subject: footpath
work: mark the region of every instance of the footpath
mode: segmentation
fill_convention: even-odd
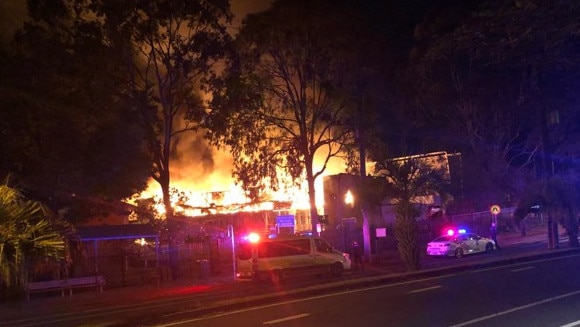
[[[23,300],[0,303],[0,326],[10,326],[10,322],[21,320],[31,316],[40,317],[64,313],[87,311],[93,308],[105,309],[143,302],[167,301],[186,297],[197,302],[200,311],[208,311],[252,302],[267,301],[280,295],[271,287],[262,287],[251,282],[234,281],[233,272],[229,275],[211,276],[204,280],[178,280],[155,285],[134,286],[106,289],[101,293],[93,291],[78,292],[71,296],[43,295],[32,296],[30,300]],[[431,276],[445,272],[473,267],[475,261],[459,259],[447,261],[445,265],[436,267],[425,266],[419,272],[406,272],[396,250],[391,253],[374,258],[374,262],[366,265],[364,270],[346,271],[343,279],[321,283],[297,283],[281,291],[286,297],[290,294],[306,294],[329,289],[338,289],[347,287],[413,278]],[[544,228],[538,228],[523,236],[518,233],[498,234],[498,242],[502,250],[511,246],[533,243],[546,243],[542,246],[530,247],[529,251],[520,252],[511,256],[502,256],[486,255],[477,261],[477,265],[495,264],[499,261],[514,261],[578,251],[569,247],[567,241],[560,237],[560,249],[547,249],[547,234]]]

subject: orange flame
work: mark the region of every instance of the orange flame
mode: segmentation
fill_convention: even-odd
[[[171,199],[171,203],[176,213],[188,216],[201,216],[213,213],[232,213],[242,211],[252,211],[273,210],[275,201],[284,202],[291,202],[291,210],[306,210],[310,208],[307,184],[306,180],[301,181],[300,187],[284,187],[284,185],[292,185],[292,183],[283,183],[289,179],[281,180],[282,189],[270,193],[271,201],[255,204],[251,204],[241,187],[235,184],[231,176],[232,158],[228,152],[223,151],[215,153],[213,157],[214,169],[204,172],[205,168],[202,163],[189,163],[182,161],[172,162],[171,178],[172,182],[171,187],[177,190],[181,194],[174,194]],[[152,179],[148,184],[148,188],[134,198],[153,198],[159,203],[156,207],[157,212],[162,215],[166,212],[162,203],[162,193],[159,184]],[[332,158],[327,164],[325,175],[336,174],[344,171],[344,163],[342,159]],[[315,180],[316,204],[317,208],[322,209],[324,205],[323,177],[321,176]],[[319,169],[324,159],[315,160],[315,168]],[[283,172],[278,176],[286,176]]]

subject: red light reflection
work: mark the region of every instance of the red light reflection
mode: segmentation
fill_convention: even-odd
[[[183,295],[199,293],[207,291],[213,288],[213,286],[211,285],[194,285],[190,286],[187,286],[171,288],[172,289],[164,290],[161,295],[167,295],[172,296],[179,295]]]

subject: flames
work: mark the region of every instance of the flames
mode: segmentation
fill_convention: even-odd
[[[204,174],[191,174],[199,169],[200,163],[186,164],[182,162],[174,164],[171,171],[171,187],[174,191],[171,197],[171,202],[175,212],[181,215],[192,217],[219,213],[223,214],[243,211],[245,212],[271,210],[275,209],[275,203],[289,203],[291,210],[310,209],[307,184],[305,179],[301,182],[299,187],[290,187],[286,185],[294,185],[288,179],[280,181],[281,189],[275,192],[270,192],[270,201],[258,203],[251,203],[240,186],[236,185],[231,175],[231,170],[222,168],[225,166],[232,167],[232,160],[226,165],[223,156],[228,154],[220,154],[221,169],[215,169]],[[157,182],[151,179],[146,190],[136,197],[141,199],[152,198],[158,203],[155,208],[159,214],[163,215],[165,211],[161,200],[162,196],[161,189]],[[324,205],[323,176],[315,180],[316,204],[320,212]],[[325,175],[336,174],[344,171],[344,165],[341,159],[333,158],[326,167]],[[315,165],[322,161],[315,160]],[[285,176],[281,172],[278,176]]]

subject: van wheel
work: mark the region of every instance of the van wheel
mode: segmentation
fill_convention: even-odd
[[[338,263],[334,263],[331,267],[331,275],[335,277],[341,276],[344,270],[344,267],[342,263],[336,262]]]
[[[270,277],[271,281],[275,284],[283,284],[285,279],[284,274],[285,273],[281,270],[275,270],[270,273]]]

